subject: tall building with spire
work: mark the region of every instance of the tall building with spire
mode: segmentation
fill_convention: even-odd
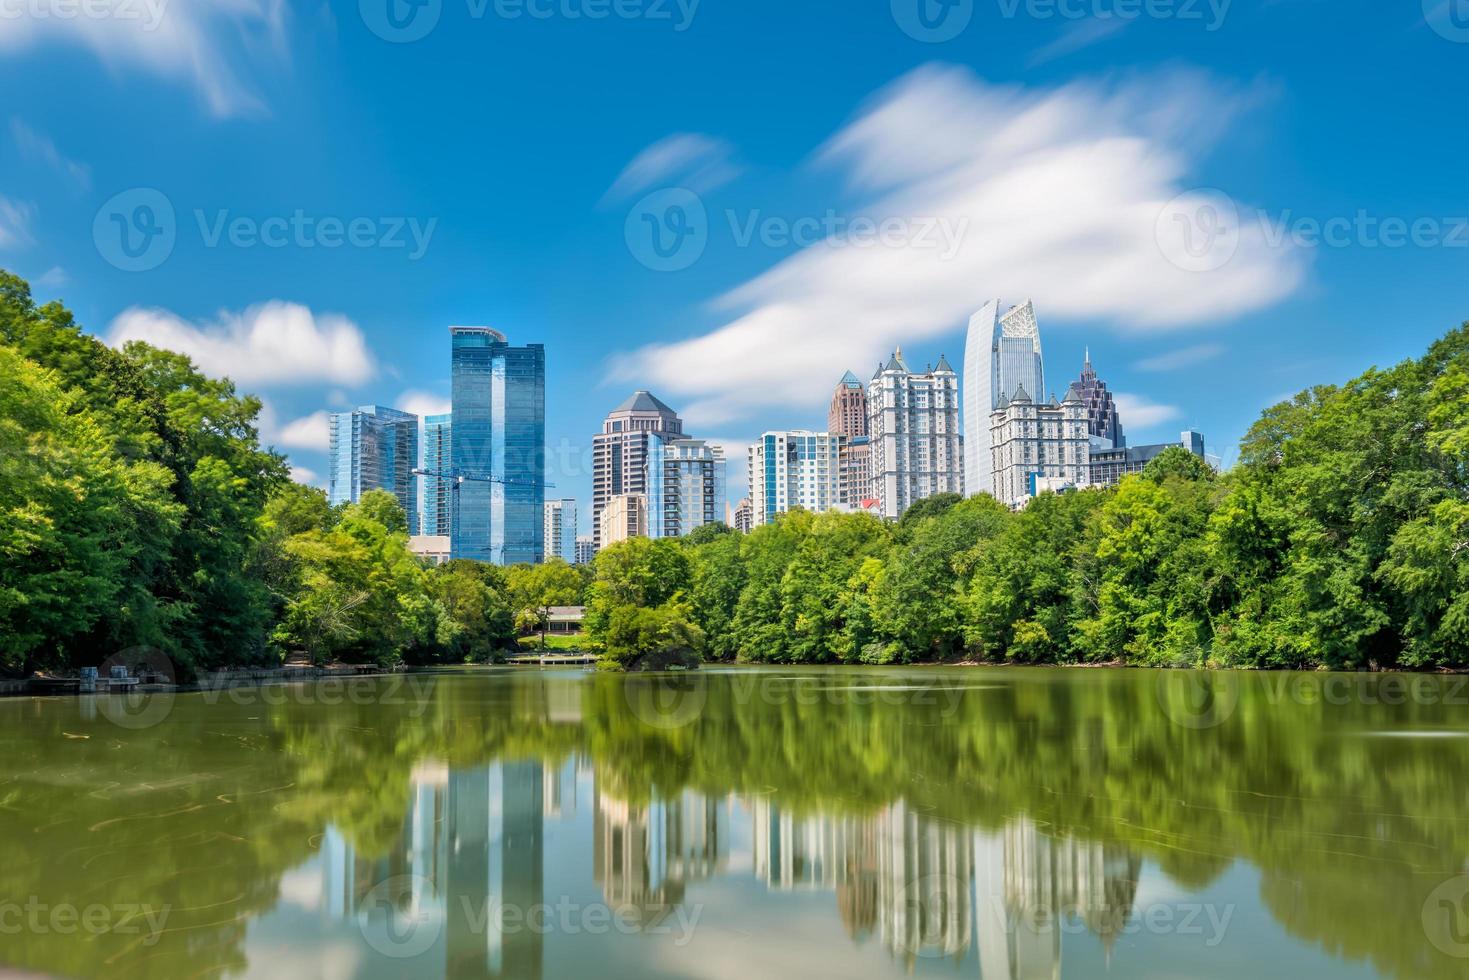
[[[828,432],[839,439],[839,480],[838,503],[854,507],[861,506],[862,502],[873,497],[873,493],[867,393],[866,388],[851,371],[847,371],[837,384],[830,404],[828,418]]]
[[[1088,348],[1086,352],[1081,377],[1075,385],[1086,408],[1089,435],[1105,441],[1106,445],[1098,445],[1100,449],[1124,448],[1127,444],[1113,395],[1108,389],[1106,382],[1098,378],[1091,361]]]
[[[958,376],[941,354],[937,365],[917,374],[908,367],[899,348],[875,374],[868,385],[869,437],[871,441],[872,495],[878,502],[877,512],[890,519],[899,518],[908,507],[918,500],[943,492],[964,493],[964,441],[960,433]]]
[[[603,511],[614,496],[641,495],[648,506],[661,506],[663,495],[664,458],[666,443],[683,438],[683,423],[674,410],[646,390],[635,391],[605,417],[602,432],[593,437],[593,479],[592,532],[599,550],[608,542],[601,531]]]
[[[971,318],[967,334],[964,367],[964,431],[965,441],[964,478],[968,493],[995,492],[991,466],[990,416],[999,405],[1001,397],[1012,398],[1017,388],[1023,388],[1034,399],[1044,399],[1046,393],[1041,340],[1033,304],[1029,300],[1002,313],[1000,300],[991,300]]]

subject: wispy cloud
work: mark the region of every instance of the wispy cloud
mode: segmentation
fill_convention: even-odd
[[[1135,366],[1136,370],[1148,372],[1164,372],[1178,370],[1210,361],[1224,353],[1225,349],[1224,345],[1215,343],[1206,343],[1182,348],[1141,360]]]
[[[665,138],[644,149],[627,165],[603,197],[603,204],[611,204],[629,198],[642,191],[674,182],[696,192],[706,192],[728,183],[743,171],[733,160],[733,148],[725,141],[698,133],[678,133]]]
[[[1052,61],[1101,42],[1121,32],[1131,22],[1120,17],[1093,17],[1067,23],[1058,38],[1033,52],[1029,59],[1029,66],[1034,67]]]
[[[817,162],[846,172],[853,192],[867,197],[851,213],[903,220],[912,228],[935,221],[966,230],[953,252],[892,242],[851,249],[817,243],[719,298],[713,305],[734,317],[702,337],[648,346],[612,357],[612,377],[695,398],[685,417],[721,426],[767,406],[817,408],[844,366],[872,364],[898,341],[907,346],[959,327],[988,294],[1032,296],[1044,318],[1107,318],[1130,329],[1160,331],[1215,321],[1271,305],[1298,288],[1304,263],[1290,247],[1271,248],[1257,228],[1243,228],[1231,259],[1212,272],[1189,271],[1158,226],[1171,201],[1187,188],[1192,158],[1220,138],[1222,126],[1254,98],[1193,73],[1169,73],[1106,83],[1075,83],[1044,92],[992,86],[960,68],[928,66],[897,81],[821,150]]]
[[[4,31],[0,31],[0,56],[47,44],[77,45],[88,49],[110,67],[123,66],[195,84],[211,112],[219,116],[260,113],[265,107],[249,79],[255,62],[268,58],[276,66],[285,58],[288,8],[284,0],[89,0],[80,13],[74,0],[29,0],[23,16],[6,18]]]
[[[452,403],[450,398],[436,393],[419,390],[409,390],[400,395],[394,406],[400,410],[423,417],[451,413]]]
[[[18,117],[11,117],[11,133],[17,147],[23,155],[30,159],[39,161],[75,183],[84,191],[92,186],[90,168],[63,155],[49,138],[33,129]]]
[[[1140,430],[1145,431],[1163,423],[1181,418],[1183,413],[1180,408],[1174,405],[1155,403],[1145,397],[1126,393],[1115,393],[1114,399],[1123,426],[1129,433]]]
[[[305,306],[276,299],[252,306],[240,313],[222,311],[211,321],[194,324],[167,310],[137,307],[126,310],[112,322],[106,340],[115,347],[135,339],[189,355],[206,374],[226,376],[243,385],[282,385],[318,382],[355,385],[374,377],[376,366],[360,327],[340,314],[316,314]]]
[[[30,228],[34,213],[34,207],[26,202],[16,201],[0,195],[0,248],[15,248],[32,243]]]

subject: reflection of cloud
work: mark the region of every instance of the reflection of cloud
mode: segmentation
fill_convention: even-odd
[[[700,398],[686,413],[711,425],[735,420],[766,407],[817,408],[831,391],[833,361],[875,365],[884,352],[957,328],[990,292],[1031,296],[1054,317],[1104,317],[1140,329],[1170,329],[1228,317],[1270,305],[1295,290],[1304,269],[1291,248],[1270,248],[1255,226],[1242,229],[1231,261],[1211,273],[1190,272],[1160,247],[1157,226],[1166,204],[1186,188],[1191,156],[1219,137],[1221,127],[1247,100],[1198,75],[1175,73],[1115,84],[1075,83],[1046,92],[988,85],[964,69],[929,66],[910,74],[879,95],[862,116],[833,137],[818,156],[822,163],[844,167],[854,190],[875,196],[854,213],[907,220],[912,240],[857,247],[820,244],[807,248],[725,295],[717,305],[734,313],[723,326],[690,340],[653,344],[612,358],[613,377]],[[922,228],[960,230],[954,250],[922,246]]]
[[[627,165],[603,198],[604,204],[626,199],[639,192],[677,179],[680,185],[697,192],[713,190],[738,176],[741,169],[731,161],[733,150],[728,143],[703,134],[681,133],[669,136],[644,149]]]
[[[1182,416],[1181,409],[1176,406],[1152,402],[1144,396],[1121,393],[1114,393],[1114,400],[1124,427],[1127,431],[1144,430]]]
[[[336,314],[316,314],[305,306],[276,299],[250,307],[241,313],[221,312],[213,322],[191,323],[167,310],[134,307],[125,311],[112,322],[107,339],[116,348],[133,339],[188,355],[204,373],[218,377],[226,376],[241,385],[301,383],[323,381],[352,385],[366,381],[377,371],[361,330],[349,318]]]
[[[1144,359],[1135,365],[1136,370],[1150,372],[1161,372],[1177,370],[1206,362],[1224,353],[1225,349],[1224,345],[1211,343],[1190,346]]]

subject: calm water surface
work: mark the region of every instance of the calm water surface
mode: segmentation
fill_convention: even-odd
[[[615,677],[572,671],[465,671],[172,697],[0,701],[0,965],[47,975],[99,977],[689,977],[1157,977],[1469,977],[1469,691],[1464,678],[1001,669],[705,670],[691,676]]]

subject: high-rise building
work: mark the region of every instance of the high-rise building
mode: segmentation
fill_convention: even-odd
[[[753,505],[749,497],[743,499],[736,505],[728,510],[726,522],[728,526],[741,533],[748,534],[752,529],[754,524],[753,515]]]
[[[459,499],[453,551],[454,557],[503,565],[541,562],[544,553],[545,425],[545,358],[543,345],[511,346],[504,334],[486,326],[452,326],[452,469],[464,478],[457,491]]]
[[[662,503],[656,514],[650,513],[648,534],[654,537],[681,537],[704,525],[721,521],[725,506],[726,465],[722,448],[710,445],[703,440],[676,439],[666,443],[663,453]]]
[[[1094,450],[1091,454],[1091,484],[1097,486],[1110,486],[1119,483],[1124,476],[1142,472],[1151,461],[1170,448],[1180,447],[1209,462],[1205,450],[1203,434],[1190,430],[1182,433],[1179,442],[1118,448],[1107,450]]]
[[[410,534],[419,527],[416,483],[412,472],[418,465],[419,441],[418,416],[382,406],[365,406],[349,412],[333,413],[330,417],[329,470],[329,499],[334,506],[359,501],[363,493],[375,489],[387,490],[395,495],[404,509]]]
[[[641,494],[661,509],[663,472],[663,445],[665,441],[683,437],[683,424],[675,412],[646,390],[639,390],[614,409],[604,420],[603,430],[593,438],[593,479],[592,532],[599,548],[610,542],[601,530],[603,511],[612,497],[622,494]]]
[[[1009,397],[1001,396],[999,407],[991,414],[992,494],[1002,502],[1017,508],[1042,491],[1087,486],[1091,480],[1091,459],[1086,406],[1076,385],[1072,384],[1062,401],[1037,402],[1021,385]]]
[[[829,407],[828,420],[828,431],[833,434],[853,437],[869,435],[868,405],[866,388],[851,371],[847,371],[837,384]]]
[[[576,562],[577,521],[577,501],[572,498],[563,498],[544,502],[544,537],[546,558],[559,558],[571,565]]]
[[[643,494],[617,494],[609,498],[603,508],[600,529],[601,539],[598,550],[633,537],[648,536],[647,499]]]
[[[427,476],[422,478],[422,535],[449,537],[452,527],[452,480],[442,477]],[[452,414],[425,416],[423,431],[423,468],[431,472],[446,473],[452,471]]]
[[[1099,379],[1094,369],[1087,349],[1081,376],[1075,385],[1086,407],[1089,434],[1097,440],[1096,447],[1100,449],[1120,448],[1127,444],[1113,395],[1108,389],[1106,382]]]
[[[581,535],[576,538],[576,564],[589,564],[594,560],[596,553],[596,547],[595,538],[590,535]]]
[[[748,467],[752,524],[757,526],[773,521],[776,515],[798,507],[817,513],[824,512],[839,502],[840,482],[839,450],[841,438],[828,433],[794,430],[765,432],[748,450]]]
[[[1001,314],[999,300],[991,300],[970,319],[966,343],[964,373],[964,424],[965,434],[964,480],[968,493],[993,492],[991,474],[990,415],[998,407],[1001,396],[1010,397],[1022,386],[1033,398],[1045,398],[1045,389],[1041,342],[1033,304],[1028,301]]]
[[[872,497],[878,500],[877,514],[894,520],[915,502],[940,492],[964,493],[963,440],[959,430],[959,396],[957,375],[941,354],[937,365],[917,374],[909,369],[900,350],[896,350],[886,365],[879,368],[868,386],[869,430],[871,445]]]

